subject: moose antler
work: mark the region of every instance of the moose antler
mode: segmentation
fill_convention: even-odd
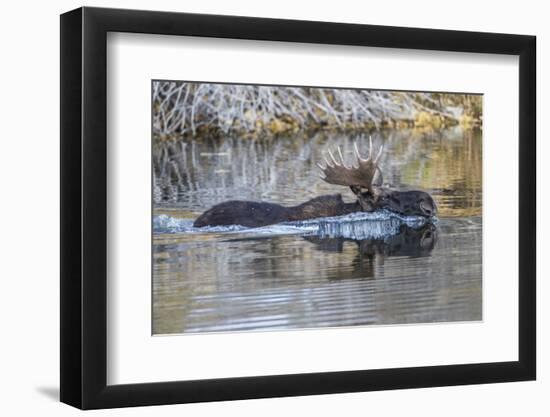
[[[378,165],[378,161],[382,155],[383,147],[382,145],[376,156],[373,160],[373,149],[371,136],[369,139],[369,155],[367,159],[363,159],[360,154],[356,143],[354,143],[355,154],[357,161],[357,165],[346,166],[340,147],[337,148],[340,161],[335,158],[332,152],[328,151],[331,161],[324,156],[325,166],[318,163],[317,164],[324,174],[323,180],[331,184],[365,188],[373,195],[375,195],[374,184],[375,175],[378,170],[381,176],[381,171]]]

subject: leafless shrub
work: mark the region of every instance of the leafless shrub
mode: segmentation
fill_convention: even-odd
[[[462,114],[462,109],[445,104],[441,99],[441,95],[430,93],[411,93],[375,90],[340,89],[297,87],[259,86],[159,81],[153,83],[153,130],[156,135],[196,135],[201,129],[214,130],[224,133],[270,131],[274,134],[284,130],[326,126],[344,129],[369,124],[377,129],[387,122],[414,121],[416,116],[420,112],[436,115],[456,121]]]

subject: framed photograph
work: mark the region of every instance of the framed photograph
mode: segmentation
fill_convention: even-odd
[[[533,380],[536,376],[535,37],[530,36],[241,17],[93,8],[81,8],[61,15],[61,401],[85,409]]]

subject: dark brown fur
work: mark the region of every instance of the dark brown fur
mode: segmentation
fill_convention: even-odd
[[[300,205],[288,207],[273,203],[245,201],[227,201],[214,206],[205,212],[195,220],[194,227],[235,225],[240,225],[248,227],[259,227],[283,222],[304,220],[316,218],[340,216],[351,213],[364,211],[368,212],[384,208],[405,215],[414,215],[430,217],[436,214],[436,206],[430,195],[421,191],[394,191],[382,189],[376,197],[367,192],[361,193],[358,189],[353,189],[359,199],[353,203],[344,203],[341,194],[321,196],[310,200]]]
[[[296,206],[286,207],[278,204],[262,202],[242,201],[227,201],[214,206],[202,214],[194,223],[194,227],[231,225],[240,225],[248,227],[258,227],[283,222],[304,220],[321,217],[334,217],[362,210],[357,203],[345,203],[340,194],[318,197]]]

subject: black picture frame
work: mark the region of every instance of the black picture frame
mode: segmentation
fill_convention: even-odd
[[[534,380],[536,376],[536,132],[536,38],[532,36],[288,20],[96,8],[84,7],[61,15],[61,354],[61,401],[82,409],[88,409],[288,396]],[[263,376],[119,385],[107,385],[107,182],[106,41],[108,32],[122,32],[278,41],[515,55],[519,57],[519,252],[519,361],[369,370]]]

